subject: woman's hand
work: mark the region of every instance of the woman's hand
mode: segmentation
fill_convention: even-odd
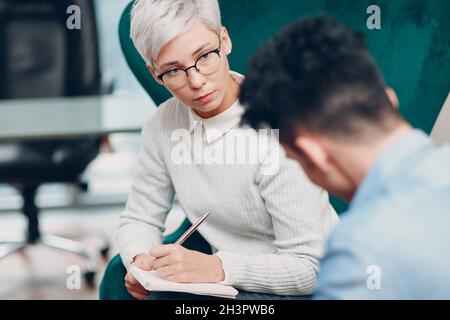
[[[156,258],[153,262],[153,267],[159,276],[169,281],[178,282],[209,282],[213,283],[223,281],[225,276],[221,261],[217,256],[205,254],[195,251],[189,250],[179,245],[169,244],[171,245],[161,245],[153,247],[150,251],[150,255]]]
[[[139,300],[145,300],[149,293],[133,276],[130,272],[127,272],[125,279],[125,285],[129,293],[135,298]],[[153,263],[154,258],[147,254],[140,254],[136,256],[132,265],[133,266],[140,268],[144,270],[151,270]]]

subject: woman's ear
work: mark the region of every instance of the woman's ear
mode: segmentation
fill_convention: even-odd
[[[397,95],[393,89],[389,87],[387,87],[385,88],[386,96],[387,94],[389,100],[394,108],[394,109],[398,109],[399,105],[399,101]]]
[[[163,85],[162,81],[157,77],[155,69],[149,64],[146,64],[147,69],[148,69],[155,80],[156,82],[162,85]]]
[[[232,49],[232,42],[227,30],[225,27],[222,27],[220,38],[223,46],[223,50],[227,55],[231,53]]]

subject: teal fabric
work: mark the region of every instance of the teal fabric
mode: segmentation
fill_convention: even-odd
[[[157,106],[166,100],[171,96],[169,92],[163,86],[158,84],[153,78],[147,68],[145,62],[141,57],[135,47],[130,37],[130,12],[134,1],[131,1],[127,6],[121,16],[119,23],[119,27],[118,31],[119,35],[119,41],[127,63],[135,76],[142,86],[153,100]]]
[[[450,21],[448,17],[450,12],[450,2],[446,0],[427,1],[423,0],[394,1],[390,0],[338,0],[322,0],[310,1],[288,0],[270,1],[261,0],[233,1],[221,0],[221,7],[223,24],[227,27],[233,42],[233,52],[229,57],[231,68],[245,74],[248,59],[260,44],[283,28],[288,22],[300,18],[308,17],[321,13],[327,13],[346,25],[365,33],[370,51],[380,66],[387,84],[395,89],[399,96],[401,112],[413,125],[426,131],[430,131],[449,91],[450,77],[450,50],[448,50],[450,39]],[[381,10],[381,30],[369,30],[366,26],[366,19],[370,16],[366,12],[368,5],[377,4]]]
[[[126,274],[126,270],[119,255],[116,255],[108,264],[103,277],[100,284],[99,291],[99,299],[102,300],[135,300],[128,292],[125,286],[124,280]]]

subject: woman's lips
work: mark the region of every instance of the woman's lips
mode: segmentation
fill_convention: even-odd
[[[213,98],[213,93],[216,91],[213,91],[204,95],[194,99],[194,100],[202,103],[206,103],[212,100]]]

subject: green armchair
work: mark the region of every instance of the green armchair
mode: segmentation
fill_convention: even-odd
[[[377,4],[381,9],[381,30],[370,30],[366,28],[367,8],[373,4],[373,0],[363,0],[359,1],[347,0],[338,1],[330,0],[305,1],[293,0],[268,1],[264,0],[245,0],[239,1],[219,0],[221,7],[222,21],[227,28],[233,42],[233,52],[229,57],[231,68],[236,71],[245,74],[248,59],[261,44],[293,20],[322,13],[330,14],[347,25],[365,33],[370,50],[381,67],[387,84],[396,90],[400,101],[400,111],[409,122],[428,133],[430,132],[449,91],[450,77],[450,53],[448,49],[450,22],[447,14],[450,10],[450,2],[446,0],[428,1],[424,0],[402,1],[378,0]],[[138,80],[158,106],[170,96],[163,86],[158,85],[152,78],[129,37],[130,17],[132,2],[125,8],[119,23],[119,35],[121,46],[127,62]],[[108,265],[100,287],[100,299],[126,299],[131,298],[124,286],[125,269],[117,255]],[[186,246],[204,252],[210,250],[209,245],[197,234]],[[165,239],[165,243],[171,243],[189,227],[190,223],[186,220],[177,232]],[[339,213],[347,208],[344,203],[331,196],[331,202]]]

